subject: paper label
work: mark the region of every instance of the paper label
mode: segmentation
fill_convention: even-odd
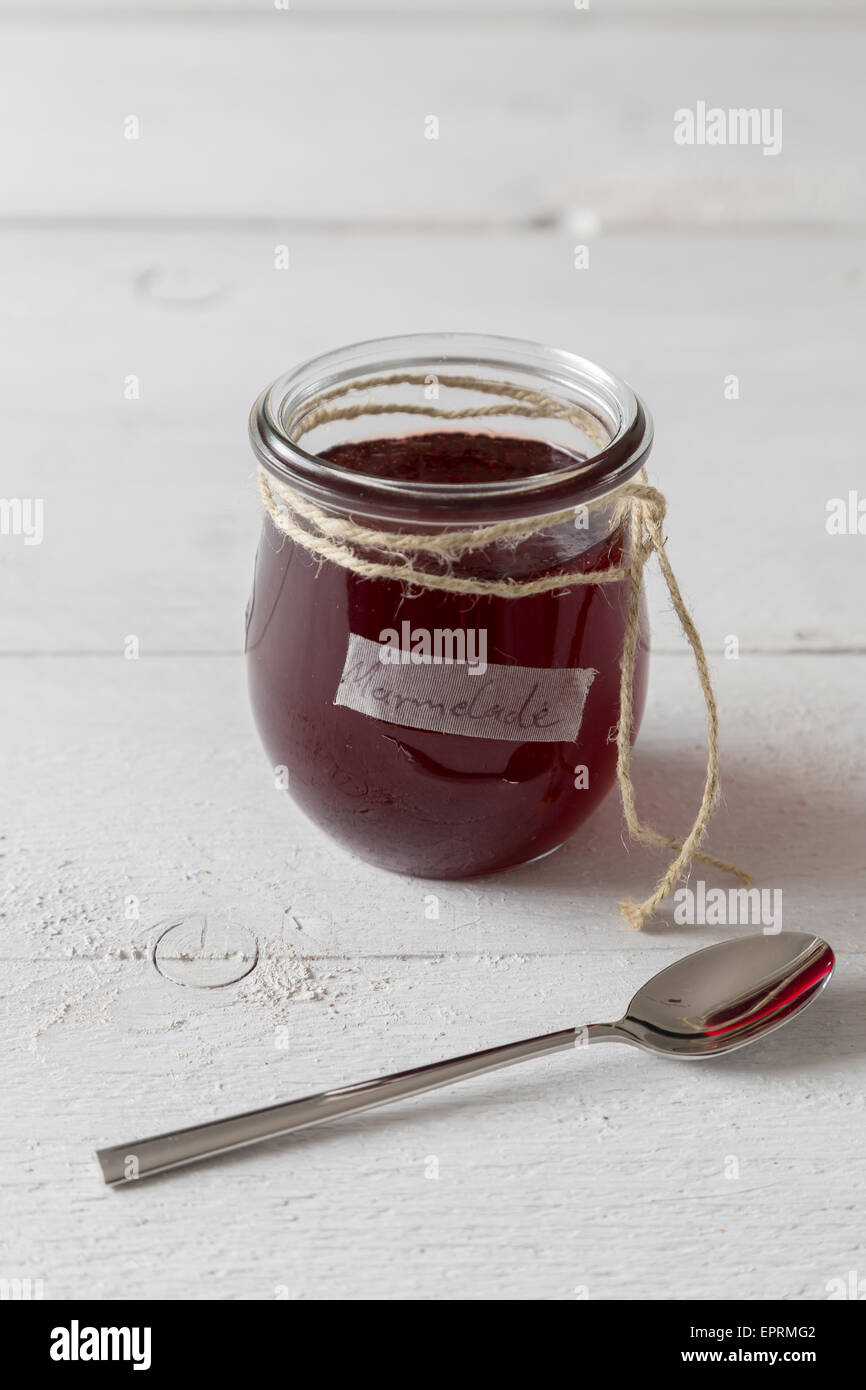
[[[597,672],[591,669],[530,667],[457,661],[446,658],[420,658],[410,651],[399,652],[356,634],[351,634],[345,663],[333,703],[389,723],[461,736],[520,742],[574,742],[579,735],[587,694]]]

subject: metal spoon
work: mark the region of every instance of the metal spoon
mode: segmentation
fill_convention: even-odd
[[[622,1020],[559,1031],[280,1104],[97,1151],[106,1185],[123,1184],[161,1171],[433,1089],[479,1074],[585,1043],[614,1040],[679,1059],[716,1056],[756,1040],[800,1012],[826,986],[835,965],[833,950],[822,938],[802,933],[781,933],[730,940],[689,955],[658,973],[637,992]]]

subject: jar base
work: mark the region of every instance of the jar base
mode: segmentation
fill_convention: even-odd
[[[459,882],[490,877],[497,877],[542,862],[559,852],[572,837],[569,836],[556,845],[526,859],[519,859],[506,864],[446,872],[416,871],[401,865],[390,865],[349,850],[353,857],[377,869],[406,878],[434,882]]]

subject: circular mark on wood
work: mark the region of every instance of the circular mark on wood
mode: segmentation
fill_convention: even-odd
[[[194,308],[217,303],[225,294],[226,286],[204,270],[194,268],[152,266],[137,274],[134,283],[136,293],[145,300],[159,304],[182,308]]]
[[[158,973],[177,984],[199,988],[219,988],[239,981],[255,969],[259,956],[258,943],[252,933],[245,927],[200,915],[195,915],[171,922],[164,929],[154,945],[152,959]]]

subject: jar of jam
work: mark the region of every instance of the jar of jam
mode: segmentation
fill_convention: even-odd
[[[252,710],[268,756],[303,812],[344,846],[377,865],[411,876],[454,879],[491,873],[543,857],[561,846],[597,807],[615,782],[623,652],[630,600],[629,560],[637,538],[619,491],[640,471],[651,446],[649,412],[625,383],[579,356],[521,341],[461,334],[430,334],[361,343],[317,358],[276,381],[254,405],[250,430],[266,507],[247,619],[246,648]],[[641,598],[631,694],[632,737],[639,724],[646,691],[648,640]]]

